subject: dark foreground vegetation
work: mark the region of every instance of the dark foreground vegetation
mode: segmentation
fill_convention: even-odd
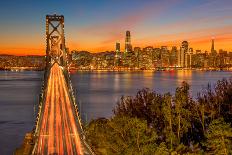
[[[171,95],[170,93],[163,94],[159,94],[154,91],[147,89],[140,90],[134,97],[122,97],[113,111],[114,111],[114,116],[109,119],[103,118],[91,121],[86,128],[86,138],[96,154],[109,155],[166,155],[170,154],[174,155],[179,154],[219,154],[227,155],[232,154],[232,79],[226,80],[225,79],[217,82],[217,84],[213,86],[209,84],[207,89],[201,91],[198,95],[196,99],[191,98],[189,91],[190,86],[187,83],[183,82],[181,86],[176,89],[175,94]]]

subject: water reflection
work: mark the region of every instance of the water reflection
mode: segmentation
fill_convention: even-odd
[[[26,132],[31,131],[33,127],[34,123],[34,119],[33,106],[38,103],[38,96],[40,92],[41,83],[42,79],[43,72],[18,72],[0,71],[0,138],[0,154],[4,155],[5,154],[11,154],[16,147],[20,146],[23,141]]]
[[[154,73],[155,72],[149,71],[144,71],[142,75],[143,77],[142,78],[144,79],[141,79],[141,83],[143,83],[144,87],[148,88],[152,88],[150,87],[153,86],[154,80],[153,79],[154,75],[153,77]]]
[[[228,78],[231,76],[231,72],[214,72],[192,71],[169,71],[165,72],[88,72],[77,72],[72,74],[71,77],[73,85],[76,91],[76,99],[81,102],[81,111],[82,119],[90,121],[92,119],[100,117],[108,117],[112,116],[112,110],[122,95],[135,95],[138,90],[144,88],[149,88],[161,93],[170,92],[174,93],[176,87],[180,85],[182,81],[187,81],[191,86],[192,95],[195,96],[200,89],[207,86],[208,82],[213,83],[222,78]],[[5,72],[0,71],[0,147],[0,154],[12,154],[13,149],[20,145],[26,132],[30,131],[34,125],[33,114],[33,105],[38,103],[38,95],[40,90],[43,73],[41,72]]]
[[[149,88],[154,90],[160,93],[164,93],[169,92],[174,93],[176,88],[184,81],[188,82],[191,87],[191,95],[195,97],[197,93],[203,86],[207,86],[208,82],[215,83],[218,79],[227,78],[231,76],[231,72],[205,72],[182,70],[184,71],[150,72],[99,72],[78,72],[71,75],[72,80],[74,88],[76,88],[78,92],[77,95],[77,100],[81,101],[82,105],[82,113],[88,116],[88,121],[93,118],[104,117],[110,117],[112,114],[112,110],[122,95],[135,95],[138,90],[144,88]]]
[[[185,81],[189,84],[192,85],[192,75],[193,71],[187,70],[180,70],[176,72],[177,78],[176,82],[178,82],[176,84],[178,85],[184,81]]]
[[[118,91],[120,87],[119,82],[120,84],[120,78],[119,74],[115,74],[114,81],[114,91]]]

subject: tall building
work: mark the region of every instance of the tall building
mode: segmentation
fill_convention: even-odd
[[[116,42],[116,52],[120,52],[120,42]]]
[[[178,51],[176,46],[173,46],[170,52],[169,57],[169,63],[170,61],[169,66],[176,67],[178,64],[177,65],[178,57],[177,55]]]
[[[139,68],[140,66],[139,61],[140,63],[141,49],[140,47],[135,47],[134,50],[135,55],[136,59],[136,67]]]
[[[209,55],[209,66],[211,67],[215,67],[218,65],[216,65],[218,60],[217,59],[217,53],[215,49],[215,45],[214,38],[212,38],[211,47],[211,53]]]
[[[185,67],[186,63],[186,58],[187,60],[186,56],[188,51],[188,42],[187,41],[183,41],[179,52],[178,53],[178,66],[181,67]]]
[[[169,51],[167,46],[161,46],[160,54],[161,66],[162,67],[168,67],[169,65],[169,55],[170,51]]]
[[[131,36],[130,31],[126,31],[125,45],[125,52],[127,53],[128,52],[132,52],[131,38]]]
[[[185,67],[187,68],[191,68],[192,66],[192,58],[193,52],[193,48],[189,48],[188,53],[185,54],[186,59],[185,60]]]
[[[136,47],[134,48],[135,56],[139,56],[140,52],[141,52],[141,48],[140,47]]]
[[[115,54],[115,60],[114,64],[115,66],[119,66],[120,62],[120,42],[116,42],[116,44],[115,49],[116,47]]]
[[[214,37],[212,40],[211,51],[212,56],[213,55],[216,55],[216,51],[214,45]]]

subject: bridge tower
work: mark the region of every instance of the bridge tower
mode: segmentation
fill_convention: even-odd
[[[77,104],[76,103],[70,76],[67,65],[67,53],[65,45],[64,28],[64,16],[55,14],[53,15],[46,15],[46,67],[44,75],[44,79],[40,95],[39,101],[38,114],[35,121],[35,126],[32,132],[26,135],[23,145],[18,149],[17,149],[15,154],[35,155],[48,154],[73,154],[94,155],[94,153],[90,147],[85,140],[85,137]]]
[[[64,30],[64,17],[63,15],[59,15],[53,14],[55,15],[47,15],[46,18],[46,66],[49,67],[53,65],[56,61],[60,66],[66,67],[67,63],[67,56],[65,43]]]

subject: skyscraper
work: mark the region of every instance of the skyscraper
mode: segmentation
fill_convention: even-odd
[[[186,65],[186,58],[187,60],[186,56],[188,51],[188,42],[187,41],[183,41],[179,52],[178,53],[178,66],[181,67],[185,67]]]
[[[216,51],[214,47],[214,38],[212,38],[211,53],[212,55],[216,55]]]
[[[115,66],[119,66],[120,58],[120,42],[116,42],[116,48],[115,53],[116,51],[115,58]]]
[[[116,42],[116,53],[119,52],[120,52],[120,42]]]
[[[185,67],[187,68],[191,68],[192,66],[192,58],[193,52],[193,48],[189,48],[188,52],[184,55],[186,55],[185,58],[186,56],[185,63],[186,64]]]
[[[178,54],[177,56],[178,52],[178,51],[176,46],[173,46],[170,52],[169,63],[169,65],[175,67],[173,66],[178,66]]]
[[[140,59],[141,55],[140,57],[141,53],[141,48],[139,47],[135,47],[134,50],[137,63],[136,61],[136,67],[138,67],[139,69],[140,63],[139,65]]]
[[[132,50],[131,40],[131,36],[130,31],[126,31],[125,45],[125,52],[128,53],[126,52],[131,52]]]

